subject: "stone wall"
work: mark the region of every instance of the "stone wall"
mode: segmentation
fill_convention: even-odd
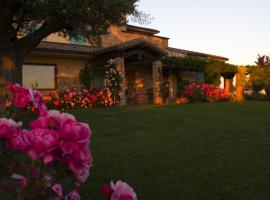
[[[41,56],[30,56],[25,59],[24,63],[31,64],[51,64],[56,65],[57,72],[56,76],[57,80],[57,90],[63,90],[68,88],[71,89],[80,89],[82,85],[80,83],[79,78],[79,74],[80,70],[84,67],[87,61],[83,59],[67,58],[68,57],[62,58],[51,57]]]
[[[161,37],[157,36],[153,36],[141,33],[137,33],[127,32],[125,27],[121,27],[111,26],[108,31],[108,34],[105,35],[101,37],[101,45],[102,47],[106,47],[124,42],[138,38],[143,38],[153,42],[154,43],[159,47],[162,48],[167,48],[168,46],[168,39],[166,38]],[[68,38],[65,38],[59,35],[57,34],[59,33],[55,33],[50,35],[43,41],[55,42],[64,43],[70,43]],[[86,41],[85,45],[94,45],[88,42],[90,41]]]
[[[125,32],[125,30],[124,28],[112,26],[109,30],[109,34],[104,36],[102,36],[102,45],[103,47],[107,47],[112,45],[119,44],[119,43],[131,40],[138,38],[143,38],[151,41],[156,44],[157,44],[158,47],[163,48],[167,48],[168,46],[168,39],[162,37],[154,36],[143,34],[137,33]]]

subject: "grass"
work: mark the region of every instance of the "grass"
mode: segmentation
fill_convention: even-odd
[[[101,200],[102,198],[99,193],[99,187],[105,182],[120,179],[126,181],[135,188],[139,200],[246,200],[262,200],[270,199],[270,102],[246,102],[244,103],[207,104],[193,104],[177,105],[130,107],[120,107],[107,110],[98,109],[72,112],[79,120],[89,123],[93,131],[93,135],[91,147],[94,155],[94,164],[88,182],[81,187],[82,200]]]

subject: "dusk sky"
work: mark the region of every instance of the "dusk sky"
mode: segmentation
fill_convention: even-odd
[[[270,27],[269,23],[270,17],[270,0],[198,0],[194,1],[188,0],[141,0],[139,3],[139,9],[150,15],[154,19],[146,27],[152,28],[160,30],[160,35],[170,38],[169,46],[190,50],[220,55],[230,58],[229,63],[241,65],[253,64],[258,54],[270,54]]]

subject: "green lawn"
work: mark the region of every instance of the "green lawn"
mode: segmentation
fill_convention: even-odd
[[[93,135],[91,147],[94,155],[94,164],[88,182],[82,186],[82,199],[89,200],[101,200],[102,198],[99,193],[99,188],[102,183],[120,179],[126,181],[134,187],[138,195],[139,200],[247,200],[270,200],[270,102],[247,102],[245,103],[203,104],[169,105],[163,106],[121,107],[106,110],[98,109],[73,112],[79,120],[89,123],[93,131]]]
[[[92,149],[94,156],[94,163],[88,183],[83,186],[83,199],[101,199],[98,192],[101,183],[121,179],[131,184],[137,192],[139,200],[157,200],[220,199],[236,200],[243,199],[270,199],[270,103],[253,102],[240,104],[194,104],[159,106],[131,107],[116,108],[108,110],[75,111],[77,118],[90,124],[93,131]]]

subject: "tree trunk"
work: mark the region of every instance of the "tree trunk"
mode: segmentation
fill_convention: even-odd
[[[0,49],[0,84],[2,85],[7,83],[8,82],[13,82],[20,83],[21,85],[22,79],[22,68],[17,55],[15,51],[11,48],[7,48],[3,49]]]

